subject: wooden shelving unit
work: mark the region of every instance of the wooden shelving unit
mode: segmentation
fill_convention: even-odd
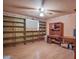
[[[56,23],[50,23],[49,26],[49,34],[47,40],[47,42],[51,43],[52,42],[56,43],[61,44],[62,40],[61,36],[62,38],[64,33],[63,30],[64,32],[64,24],[62,22],[58,22]]]
[[[24,40],[24,19],[20,18],[13,17],[5,16],[3,18],[3,41],[4,45],[12,43],[23,42]],[[19,39],[21,40],[18,40]]]
[[[49,26],[49,35],[56,35],[63,36],[64,24],[60,22],[56,22],[58,23],[50,23]]]
[[[39,31],[27,31],[26,26],[26,20],[22,18],[12,17],[8,16],[4,16],[3,19],[3,41],[4,45],[12,43],[15,44],[20,42],[24,42],[22,43],[26,44],[26,42],[30,41],[34,41],[40,39],[38,40],[43,39],[44,39],[44,37],[46,34],[46,23],[42,21],[39,21]]]
[[[29,38],[30,40],[37,40],[37,39],[41,39],[42,38],[44,39],[44,37],[46,35],[46,23],[45,22],[39,21],[39,31],[26,31],[26,36],[28,37],[26,39],[28,39]],[[30,38],[29,38],[30,37]]]

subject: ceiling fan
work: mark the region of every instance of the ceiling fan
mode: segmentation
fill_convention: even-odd
[[[45,0],[41,0],[41,7],[37,10],[39,10],[39,14],[40,16],[44,16],[46,14],[45,11],[49,11],[51,13],[47,13],[51,15],[53,13],[51,12],[63,13],[70,13],[68,11],[64,11],[56,10],[48,10],[50,9],[45,10],[44,6],[45,2]],[[37,9],[35,8],[24,6],[20,6],[16,5],[18,6],[15,5],[10,6],[15,8],[22,9],[26,9],[31,11],[35,11]]]

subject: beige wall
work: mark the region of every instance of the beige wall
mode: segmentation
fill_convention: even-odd
[[[76,14],[74,13],[75,14],[71,14],[58,17],[49,19],[47,21],[47,36],[49,33],[49,23],[59,22],[63,22],[64,24],[64,36],[73,36],[73,31],[76,26],[75,27],[76,23]]]

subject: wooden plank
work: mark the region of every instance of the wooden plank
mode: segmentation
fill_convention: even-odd
[[[2,22],[14,23],[19,23],[24,24],[24,22],[20,22],[10,21],[5,21],[5,20]]]
[[[33,32],[47,32],[44,30],[40,31],[5,31],[2,33],[21,33],[28,32],[26,33]]]
[[[46,28],[46,26],[39,26],[39,28]]]
[[[24,31],[5,31],[2,33],[24,33]]]
[[[2,26],[5,27],[15,27],[16,29],[16,27],[20,28],[24,28],[24,26]]]
[[[27,31],[26,29],[26,32],[40,32],[38,31]]]
[[[25,39],[26,41],[26,19],[24,19],[24,44],[26,44]]]
[[[24,20],[24,18],[17,17],[9,16],[3,15],[3,17],[7,17],[19,19]]]
[[[4,40],[13,39],[24,38],[24,36],[19,36],[17,37],[9,37],[3,38]]]

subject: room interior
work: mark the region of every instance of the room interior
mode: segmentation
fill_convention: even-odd
[[[76,59],[76,0],[3,0],[3,58],[6,59]]]

